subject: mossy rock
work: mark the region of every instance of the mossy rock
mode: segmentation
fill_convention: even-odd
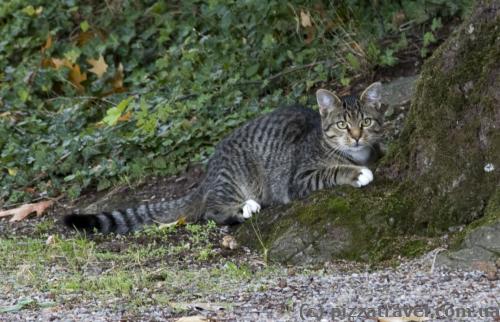
[[[242,243],[267,250],[269,259],[283,262],[300,263],[320,262],[337,258],[376,261],[400,255],[416,255],[429,247],[429,238],[437,237],[451,227],[481,221],[487,208],[488,216],[497,217],[500,207],[492,206],[500,180],[500,71],[500,23],[498,5],[496,1],[483,1],[477,3],[471,15],[425,63],[414,94],[409,114],[400,137],[390,145],[389,152],[379,164],[374,184],[360,190],[344,187],[318,193],[290,205],[268,210],[240,228],[237,234]]]
[[[238,231],[238,236],[245,244],[257,249],[268,250],[268,255],[271,260],[292,263],[319,263],[339,258],[375,262],[393,258],[395,254],[412,255],[420,254],[432,245],[432,240],[424,236],[405,236],[401,233],[408,230],[408,210],[411,202],[399,193],[399,190],[392,190],[392,186],[383,181],[372,186],[368,195],[366,191],[349,187],[341,187],[332,192],[319,192],[302,201],[296,201],[290,205],[269,209],[253,218]]]

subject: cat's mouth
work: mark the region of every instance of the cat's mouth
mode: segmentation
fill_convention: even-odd
[[[346,150],[354,152],[357,152],[365,149],[369,146],[363,144],[359,144],[357,145],[352,145],[346,146]]]

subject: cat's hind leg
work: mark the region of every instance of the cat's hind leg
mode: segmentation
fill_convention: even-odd
[[[260,212],[261,206],[258,202],[252,199],[249,199],[241,203],[221,204],[217,205],[212,204],[207,210],[205,214],[205,220],[214,220],[217,224],[229,225],[241,223],[250,218],[256,213]]]
[[[261,205],[254,200],[252,199],[248,199],[250,200],[246,200],[242,207],[242,214],[243,218],[247,219],[252,217],[253,214],[256,213],[260,212],[261,206]]]

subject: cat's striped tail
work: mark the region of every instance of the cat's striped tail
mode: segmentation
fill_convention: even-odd
[[[201,210],[201,199],[198,191],[194,191],[186,196],[175,200],[141,205],[137,207],[96,214],[74,214],[66,215],[63,220],[64,224],[69,227],[80,231],[93,232],[125,234],[140,229],[142,226],[157,223],[166,223],[173,222],[182,217],[184,217],[188,222],[197,221]]]

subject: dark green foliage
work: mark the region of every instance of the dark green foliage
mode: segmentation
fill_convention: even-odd
[[[252,116],[293,101],[306,102],[310,89],[330,83],[348,85],[354,75],[364,75],[378,65],[397,64],[398,53],[408,48],[407,36],[432,32],[440,26],[436,19],[446,19],[461,14],[468,1],[430,0],[408,1],[346,1],[332,4],[313,1],[167,1],[44,1],[13,0],[0,3],[0,197],[9,204],[47,195],[52,196],[64,191],[72,198],[91,185],[104,190],[120,180],[136,179],[145,175],[174,173],[191,162],[205,161],[220,138]],[[98,59],[101,55],[108,66],[101,78],[92,72],[88,59]],[[65,67],[55,68],[53,59],[64,59],[72,64]],[[301,15],[311,18],[312,26],[308,27]],[[424,38],[426,47],[432,39],[429,35]],[[408,23],[403,31],[400,23]]]

